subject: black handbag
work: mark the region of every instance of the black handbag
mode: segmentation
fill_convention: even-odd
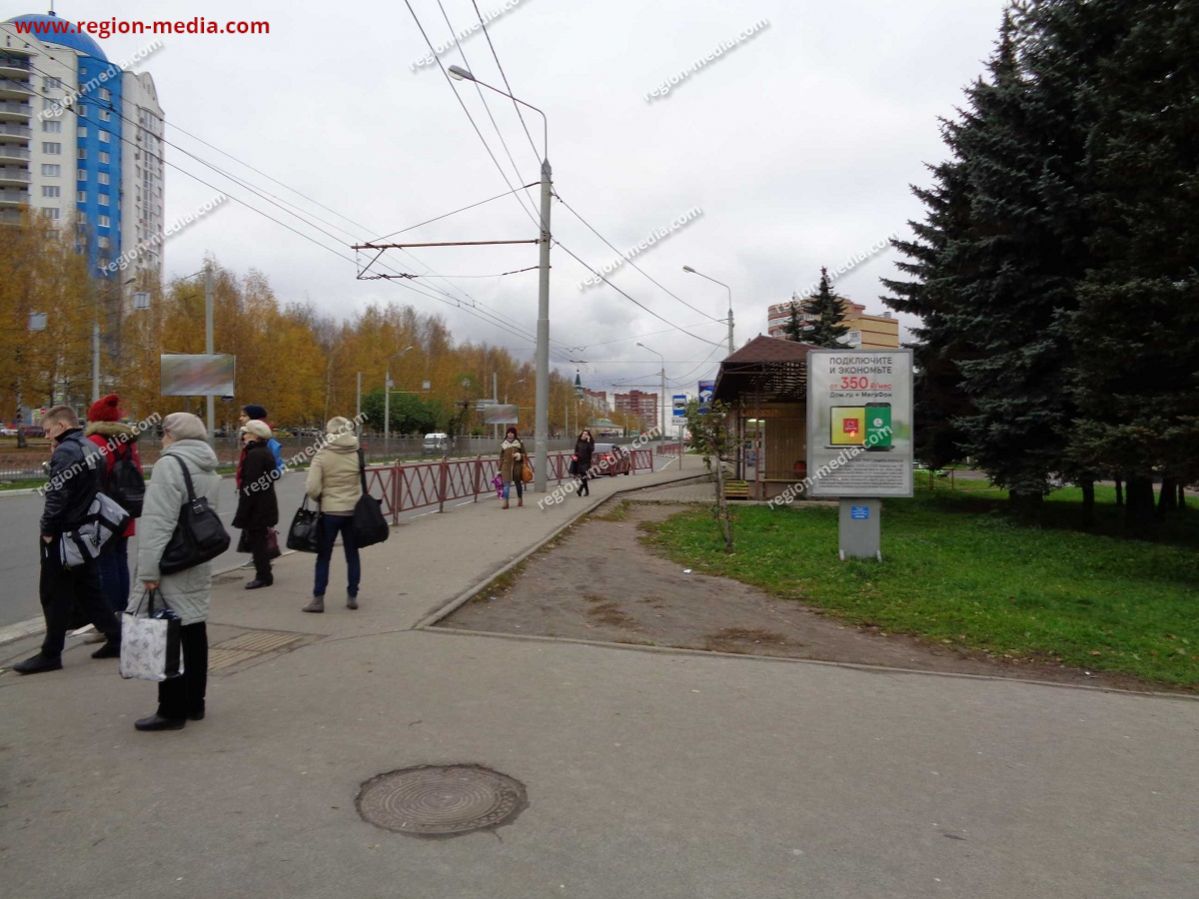
[[[319,537],[320,515],[319,511],[308,508],[308,498],[305,497],[300,508],[296,511],[287,534],[286,544],[287,548],[297,551],[315,553],[319,551]]]
[[[176,527],[164,551],[158,567],[162,574],[172,574],[208,562],[225,552],[231,543],[231,538],[205,497],[197,497],[186,463],[177,456],[170,456],[176,459],[182,470],[188,496],[187,501],[181,506]]]
[[[267,528],[266,532],[267,538],[267,553],[269,559],[279,558],[282,554],[278,541],[278,531],[274,528]],[[252,553],[249,541],[249,534],[248,529],[243,529],[240,534],[236,550],[239,553]]]
[[[371,496],[367,490],[364,459],[361,449],[358,453],[362,494],[353,511],[351,526],[356,544],[360,548],[387,541],[390,533],[390,527],[381,509],[382,501]]]

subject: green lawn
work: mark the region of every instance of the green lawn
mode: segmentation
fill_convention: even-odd
[[[1048,499],[1044,518],[1052,526],[1030,526],[1009,518],[1001,493],[982,482],[959,482],[956,492],[939,482],[935,494],[924,490],[911,500],[886,500],[882,517],[884,562],[840,562],[837,557],[837,510],[798,504],[791,508],[741,507],[736,512],[736,553],[724,555],[716,524],[708,511],[687,512],[646,529],[646,540],[673,559],[708,573],[726,575],[787,598],[801,599],[848,620],[1002,655],[1050,658],[1088,669],[1120,672],[1171,685],[1199,686],[1199,502],[1193,498],[1187,515],[1153,542],[1120,538],[1119,514],[1111,488],[1098,488],[1096,524],[1088,531],[1076,530],[1081,492],[1062,489]]]

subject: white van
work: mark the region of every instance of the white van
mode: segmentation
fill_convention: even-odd
[[[439,454],[445,452],[449,446],[449,438],[447,433],[441,432],[433,432],[425,435],[423,440],[422,451],[425,454]]]

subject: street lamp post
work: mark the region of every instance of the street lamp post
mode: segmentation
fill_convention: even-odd
[[[728,313],[727,317],[728,331],[728,351],[731,356],[734,351],[734,318],[731,288],[723,282],[699,272],[690,266],[684,264],[683,271],[694,274],[725,287],[728,292]]]
[[[465,69],[452,64],[448,70],[450,75],[460,80],[468,80],[487,88],[537,112],[543,119],[543,157],[541,165],[540,200],[539,289],[535,363],[536,373],[534,491],[544,492],[546,488],[548,459],[549,339],[549,283],[551,234],[550,227],[552,180],[552,172],[548,157],[548,120],[542,110],[508,93],[478,79]]]
[[[214,352],[214,305],[212,265],[207,261],[203,270],[179,279],[179,281],[186,281],[204,274],[205,308],[205,343],[206,353],[211,356]],[[210,393],[206,395],[206,424],[210,440],[214,439],[214,395]],[[95,373],[98,385],[98,369]]]
[[[384,454],[389,456],[390,420],[390,395],[393,384],[390,373],[390,364],[393,359],[397,359],[402,357],[409,351],[415,348],[413,345],[409,345],[400,352],[389,357],[387,361],[385,380],[385,399],[384,422]]]
[[[661,421],[660,440],[665,441],[666,433],[666,410],[665,406],[666,386],[666,379],[664,357],[658,352],[639,342],[636,345],[660,357],[662,367],[660,371],[661,379],[661,395],[660,399],[661,411]]]

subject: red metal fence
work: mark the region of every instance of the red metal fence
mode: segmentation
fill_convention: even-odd
[[[498,472],[498,458],[494,457],[480,457],[470,460],[446,460],[437,462],[368,467],[366,471],[368,492],[383,500],[383,511],[396,524],[401,512],[435,506],[442,511],[446,502],[472,498],[476,501],[494,490],[492,482]],[[569,478],[570,453],[550,453],[548,457],[547,481],[560,483]],[[653,470],[652,450],[635,450],[631,453],[634,473]]]

